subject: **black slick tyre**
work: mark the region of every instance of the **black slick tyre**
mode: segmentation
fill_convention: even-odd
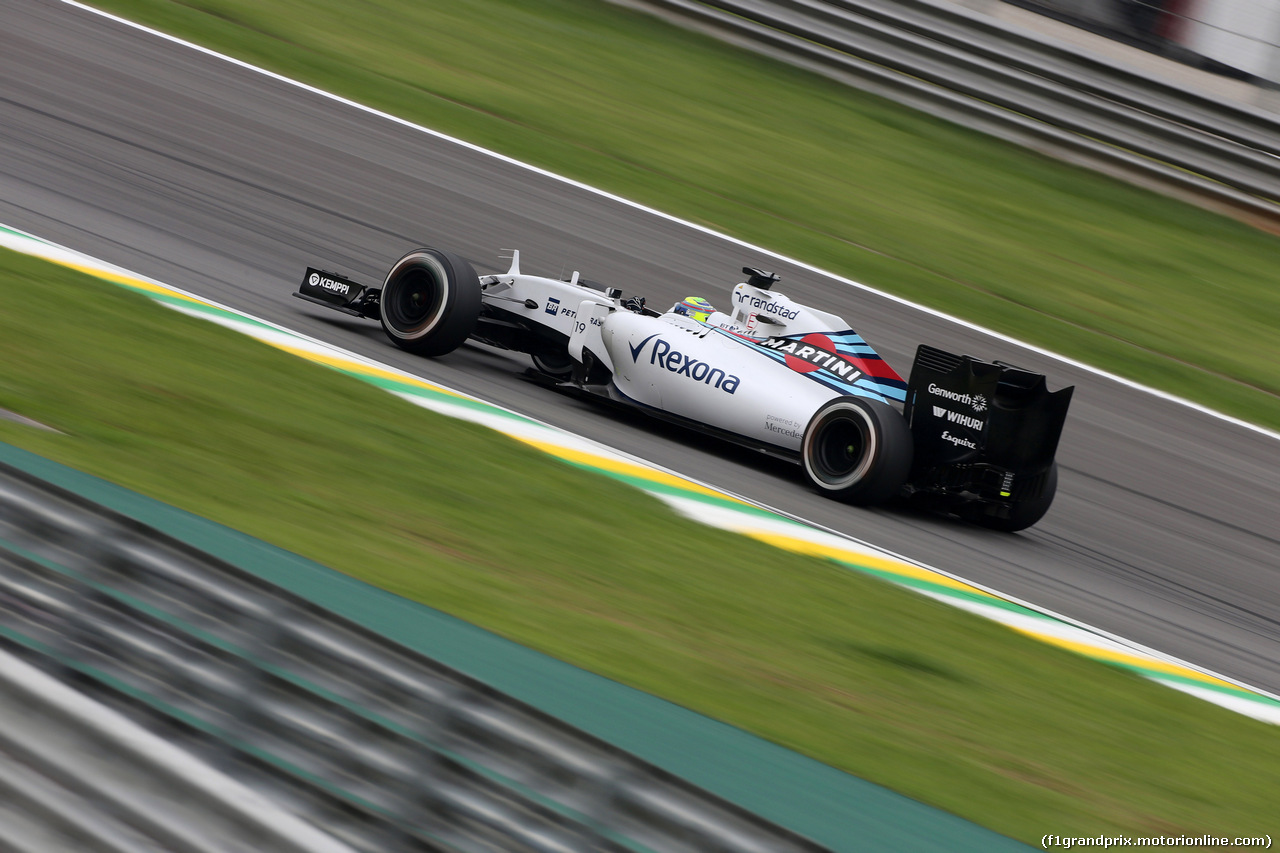
[[[475,329],[481,306],[481,290],[478,277],[470,263],[454,254],[433,248],[420,248],[406,254],[392,266],[385,279],[380,297],[380,320],[384,330],[393,343],[405,350],[425,356],[439,356],[451,352],[468,339]]]
[[[561,381],[569,379],[573,374],[575,363],[567,352],[544,351],[531,353],[531,359],[536,369],[544,375]]]
[[[901,493],[911,470],[913,454],[913,442],[908,426],[899,412],[883,402],[851,396],[844,396],[829,401],[814,414],[805,430],[801,455],[806,477],[817,491],[828,496],[858,505],[871,505],[885,502]]]

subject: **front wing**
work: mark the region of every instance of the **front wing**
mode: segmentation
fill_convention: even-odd
[[[298,291],[294,293],[295,297],[354,316],[378,320],[380,313],[379,298],[382,290],[361,285],[342,275],[308,267]]]

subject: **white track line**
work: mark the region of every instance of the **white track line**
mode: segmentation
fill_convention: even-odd
[[[1182,406],[1279,441],[1280,432],[1219,412],[1203,405],[1142,384],[963,319],[878,289],[791,257],[672,215],[600,189],[384,112],[143,25],[73,0],[58,0],[63,3],[159,38],[402,126],[463,147],[473,151],[732,244],[764,255],[965,328],[1022,348],[1135,390]]]
[[[597,459],[584,461],[608,475],[608,460],[618,460],[667,474],[691,486],[731,499],[729,504],[714,505],[658,489],[649,492],[689,518],[763,540],[778,547],[808,553],[814,545],[823,556],[857,563],[866,558],[888,561],[890,573],[903,574],[899,568],[918,569],[932,576],[935,590],[913,587],[916,591],[1050,643],[1091,650],[1106,659],[1108,653],[1121,655],[1111,662],[1137,664],[1148,678],[1266,722],[1280,725],[1280,708],[1264,701],[1280,702],[1280,697],[1206,669],[947,572],[876,547],[858,539],[690,479],[662,467],[410,374],[353,354],[226,306],[215,307],[224,317],[192,308],[193,303],[213,304],[190,293],[129,272],[23,232],[0,225],[0,245],[33,254],[144,292],[154,298],[169,297],[179,301],[161,301],[164,306],[217,324],[330,367],[372,368],[376,373],[423,385],[457,398],[474,400],[491,414],[445,401],[431,401],[410,393],[385,389],[409,401],[445,414],[484,424],[519,440],[532,440],[545,451],[564,458],[564,451],[584,451]],[[940,577],[1025,609],[1023,614],[1012,613],[991,603],[971,601],[938,585]],[[1181,684],[1176,678],[1198,674],[1257,695],[1263,702],[1243,697],[1233,698],[1207,687]],[[773,518],[743,511],[731,502],[747,503],[776,514]]]

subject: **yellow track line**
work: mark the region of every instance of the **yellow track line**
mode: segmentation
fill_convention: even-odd
[[[181,293],[164,286],[151,283],[141,279],[91,266],[70,261],[45,258],[65,267],[130,288],[161,295],[211,307],[216,307],[196,297]]]
[[[1098,647],[1081,642],[1062,638],[1028,629],[1010,626],[1016,631],[1040,641],[1091,658],[1179,676],[1231,689],[1236,692],[1241,692],[1241,688],[1234,684],[1180,665],[1156,659]]]
[[[899,560],[759,529],[738,528],[737,532],[773,546],[796,553],[836,560],[994,600],[1004,600],[999,596],[946,576]],[[569,462],[652,483],[750,506],[754,505],[679,477],[634,463],[515,434],[507,434],[527,445]],[[1015,631],[1044,643],[1093,659],[1151,672],[1158,672],[1240,692],[1238,685],[1181,665],[1137,654],[1100,647],[1095,645],[1005,623]],[[333,368],[367,377],[387,380],[464,400],[473,398],[415,377],[339,356],[272,341],[263,341],[279,350]],[[216,306],[196,297],[136,277],[65,259],[45,258],[59,265],[133,289],[219,310]]]
[[[532,447],[570,462],[588,466],[656,483],[675,487],[683,491],[694,492],[734,502],[746,506],[752,506],[744,501],[709,488],[698,485],[680,477],[621,460],[613,459],[584,451],[575,450],[556,444],[516,435],[510,436]]]
[[[838,546],[818,543],[777,533],[741,528],[738,532],[779,548],[797,553],[852,563],[868,568],[951,588],[960,591],[998,600],[1004,600],[997,596],[944,575],[891,558],[877,556]]]
[[[446,389],[419,378],[352,360],[308,349],[275,342],[269,342],[271,346],[290,354],[337,369],[366,376],[386,379],[462,399],[471,399],[460,393]]]

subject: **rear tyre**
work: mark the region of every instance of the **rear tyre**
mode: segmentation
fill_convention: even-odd
[[[561,381],[568,380],[572,375],[575,367],[575,363],[567,352],[545,351],[531,353],[531,359],[536,369],[543,374]]]
[[[802,446],[802,461],[808,481],[821,493],[853,504],[868,505],[881,503],[900,494],[909,476],[913,455],[913,444],[909,429],[902,415],[884,402],[845,395],[830,401],[816,412],[805,431]]]
[[[380,297],[380,320],[384,330],[393,343],[405,350],[425,356],[445,355],[460,346],[474,332],[481,305],[481,290],[478,277],[469,262],[451,253],[431,248],[421,248],[406,254],[393,265],[384,282]]]
[[[1030,527],[1040,521],[1047,512],[1055,496],[1058,478],[1056,461],[1045,472],[1038,496],[1018,501],[1012,504],[1008,518],[981,515],[972,520],[978,525],[991,529],[1006,532],[1016,532]]]

